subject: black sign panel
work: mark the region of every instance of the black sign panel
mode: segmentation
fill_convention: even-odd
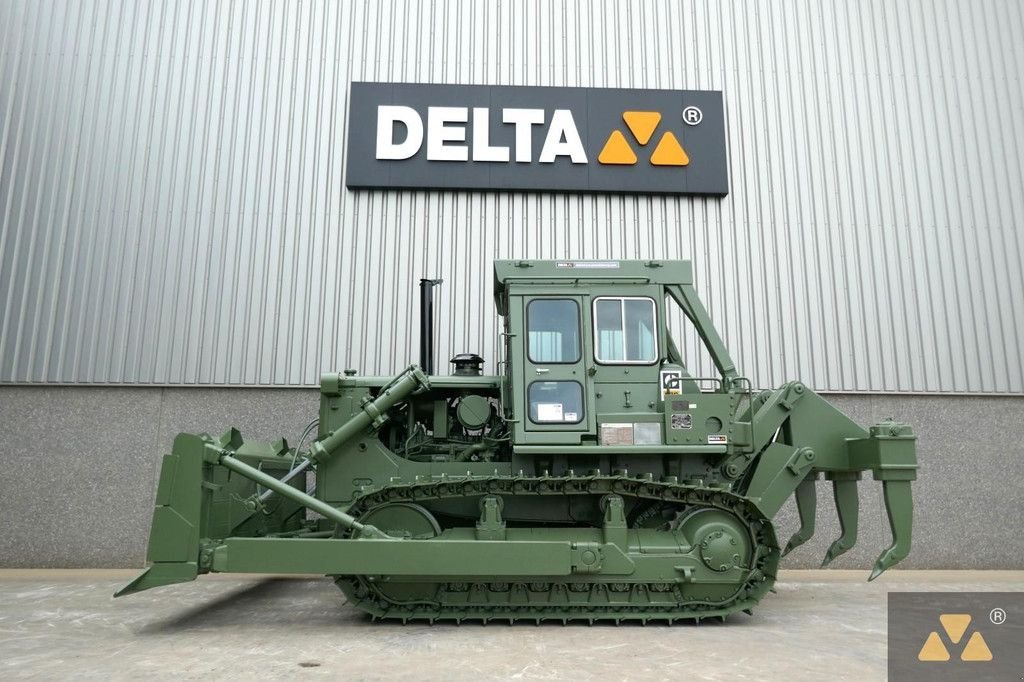
[[[560,191],[727,195],[728,180],[722,93],[714,91],[353,83],[350,94],[346,185],[350,188],[393,188]]]

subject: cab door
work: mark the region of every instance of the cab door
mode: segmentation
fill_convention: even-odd
[[[593,432],[594,419],[590,403],[586,358],[590,355],[589,336],[586,332],[586,304],[583,296],[551,295],[522,297],[522,383],[525,406],[523,424],[527,432]]]

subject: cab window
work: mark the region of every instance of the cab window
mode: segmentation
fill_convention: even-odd
[[[653,299],[642,297],[598,297],[594,303],[594,340],[596,361],[606,364],[653,364],[658,356],[656,325],[656,307]]]
[[[583,396],[582,387],[577,381],[536,381],[531,383],[528,389],[529,417],[531,421],[538,424],[553,423],[580,423],[584,418]]]
[[[537,364],[574,363],[580,361],[581,351],[579,309],[577,303],[570,299],[533,299],[527,307],[528,355],[531,362]]]

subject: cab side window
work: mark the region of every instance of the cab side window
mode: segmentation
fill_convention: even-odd
[[[652,364],[658,359],[656,315],[656,307],[653,299],[637,297],[598,297],[594,303],[594,341],[596,361],[606,364]]]

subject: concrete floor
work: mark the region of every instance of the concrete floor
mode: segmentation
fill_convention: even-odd
[[[738,615],[721,624],[663,626],[461,625],[420,625],[374,624],[345,604],[341,593],[327,579],[214,576],[113,601],[111,593],[136,573],[123,570],[0,570],[0,679],[132,678],[167,679],[318,676],[351,679],[410,677],[439,680],[509,678],[538,679],[729,679],[884,679],[886,672],[886,592],[891,591],[1024,591],[1024,571],[892,571],[870,585],[863,571],[783,571],[776,589],[751,616]]]

